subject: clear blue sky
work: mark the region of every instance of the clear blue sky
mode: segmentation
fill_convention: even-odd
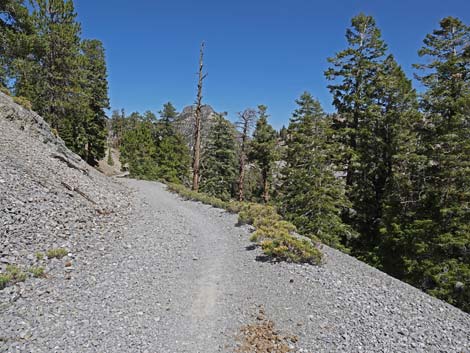
[[[180,110],[194,102],[196,91],[198,51],[201,40],[206,42],[206,67],[208,74],[204,88],[204,102],[211,105],[218,111],[228,111],[232,120],[236,118],[236,112],[262,104],[268,105],[272,124],[277,128],[287,123],[295,106],[295,100],[303,91],[308,90],[319,99],[327,111],[332,111],[331,99],[323,73],[328,66],[326,59],[346,47],[345,32],[352,17],[360,12],[374,16],[390,51],[411,77],[413,70],[410,65],[418,61],[417,51],[425,35],[438,27],[439,19],[450,15],[458,17],[470,25],[470,0],[230,0],[116,0],[112,1],[94,0],[74,0],[83,31],[83,37],[103,40],[106,49],[109,74],[111,104],[113,109],[125,108],[126,112],[151,110],[156,112],[169,100]]]

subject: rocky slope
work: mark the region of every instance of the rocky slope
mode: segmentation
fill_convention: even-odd
[[[463,312],[342,253],[324,246],[326,265],[317,266],[265,262],[259,250],[251,246],[249,227],[238,227],[236,215],[198,203],[182,200],[159,183],[125,180],[120,184],[89,167],[66,148],[61,140],[56,138],[40,117],[14,104],[10,98],[0,94],[0,248],[1,272],[11,263],[25,270],[32,266],[45,266],[46,277],[32,278],[0,290],[0,352],[146,352],[151,353],[272,352],[423,352],[470,352],[470,315]],[[38,259],[35,254],[57,248],[68,249],[64,259]],[[280,340],[272,351],[273,340]]]
[[[38,115],[14,103],[10,97],[0,92],[0,271],[4,272],[8,264],[18,266],[25,271],[31,266],[44,266],[47,272],[52,263],[41,259],[37,253],[44,255],[51,249],[64,248],[69,254],[69,260],[84,252],[91,245],[90,238],[113,237],[119,228],[115,226],[123,219],[129,205],[127,193],[123,187],[90,167],[76,155],[66,148],[63,141],[55,136],[45,121]]]
[[[106,352],[210,353],[214,352],[261,353],[373,352],[452,353],[470,352],[470,315],[465,313],[342,253],[325,247],[327,263],[321,267],[262,261],[259,249],[250,248],[248,228],[236,226],[237,216],[199,203],[185,201],[165,190],[164,185],[151,182],[128,180],[128,185],[137,190],[137,204],[131,220],[131,225],[119,242],[113,242],[109,248],[92,250],[94,261],[79,261],[69,280],[65,281],[56,277],[40,283],[36,289],[27,285],[21,297],[1,312],[0,331],[5,338],[0,344],[0,351],[11,352]],[[282,340],[276,350],[268,350],[276,339]]]

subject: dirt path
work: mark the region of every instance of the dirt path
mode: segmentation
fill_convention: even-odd
[[[293,349],[299,352],[470,352],[470,316],[355,260],[336,251],[324,248],[328,261],[325,266],[319,267],[257,261],[258,249],[250,250],[247,230],[236,226],[237,216],[196,202],[183,201],[176,195],[168,193],[161,183],[127,180],[125,184],[136,190],[136,211],[122,239],[104,239],[90,245],[90,253],[77,256],[72,270],[67,268],[51,275],[49,279],[26,284],[19,299],[8,303],[0,303],[0,352],[103,352],[192,353],[233,352],[237,335],[243,326],[255,322],[261,306],[267,319],[271,319],[282,333],[297,335],[299,341]]]

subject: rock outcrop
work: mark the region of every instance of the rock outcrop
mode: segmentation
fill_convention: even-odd
[[[195,131],[194,128],[195,112],[196,106],[189,106],[184,108],[182,112],[179,115],[175,122],[176,129],[184,138],[188,145],[191,151],[193,149],[194,141],[194,135]],[[202,108],[202,117],[201,121],[202,131],[202,141],[206,140],[207,136],[217,114],[210,105],[204,105]]]

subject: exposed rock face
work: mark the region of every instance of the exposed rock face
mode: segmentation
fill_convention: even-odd
[[[68,150],[63,141],[54,135],[48,124],[38,115],[14,103],[10,97],[0,93],[0,271],[4,270],[7,264],[18,265],[26,270],[30,266],[50,266],[46,260],[40,264],[35,255],[38,251],[43,254],[54,248],[64,248],[74,255],[91,245],[87,239],[103,236],[110,236],[116,229],[114,223],[121,219],[128,205],[127,193],[123,187],[111,179],[107,178],[84,162],[79,156]]]
[[[194,142],[194,135],[195,131],[194,127],[195,121],[195,114],[196,106],[189,106],[185,107],[178,117],[175,123],[177,130],[184,138],[190,148],[191,152],[193,150]],[[202,108],[202,117],[201,121],[202,131],[202,141],[204,142],[207,136],[217,114],[210,105],[204,105]]]

